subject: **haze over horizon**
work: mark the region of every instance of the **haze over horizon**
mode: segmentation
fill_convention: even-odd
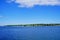
[[[5,25],[18,24],[29,24],[42,23],[60,23],[60,1],[58,0],[0,0],[0,25]]]

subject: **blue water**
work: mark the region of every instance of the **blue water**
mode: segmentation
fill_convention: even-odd
[[[40,27],[36,26],[38,27],[0,27],[0,40],[60,40],[60,26],[44,26]]]

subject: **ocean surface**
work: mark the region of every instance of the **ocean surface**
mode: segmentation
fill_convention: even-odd
[[[0,40],[60,40],[60,26],[42,26],[32,27],[33,26],[29,27],[31,26],[24,27],[22,26],[18,27],[14,26],[16,27],[11,26],[7,27],[8,26],[0,26]]]

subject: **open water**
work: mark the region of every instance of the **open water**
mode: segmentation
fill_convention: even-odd
[[[20,27],[22,26],[18,27],[16,27],[10,26],[12,27],[3,26],[1,27],[0,25],[0,40],[60,40],[60,26],[43,26],[31,27],[30,26],[26,27]]]

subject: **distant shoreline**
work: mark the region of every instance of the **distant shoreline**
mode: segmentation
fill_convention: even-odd
[[[21,24],[19,25],[4,25],[7,26],[60,26],[60,24]]]

